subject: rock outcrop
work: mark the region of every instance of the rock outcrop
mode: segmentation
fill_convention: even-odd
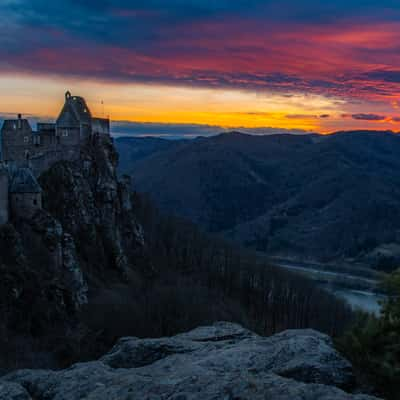
[[[143,254],[144,239],[140,225],[136,222],[130,197],[130,182],[125,179],[118,180],[116,172],[118,161],[118,154],[113,146],[112,139],[108,137],[95,138],[82,149],[80,159],[75,162],[60,162],[56,164],[40,177],[40,183],[43,189],[43,203],[45,208],[60,221],[65,231],[71,235],[75,242],[83,268],[95,270],[100,273],[106,269],[113,269],[125,275],[133,268],[137,267]]]
[[[208,400],[215,399],[332,400],[372,400],[376,398],[365,395],[346,393],[352,388],[353,378],[350,364],[335,350],[329,337],[313,330],[289,331],[267,338],[261,337],[237,325],[229,323],[217,323],[212,326],[199,328],[170,338],[150,339],[125,338],[120,340],[109,353],[97,361],[77,364],[68,369],[60,371],[23,370],[7,375],[0,380],[0,400],[104,400],[167,399],[182,400],[197,399]]]
[[[124,283],[132,270],[140,276],[146,271],[147,261],[144,256],[144,241],[141,226],[137,223],[131,198],[130,183],[127,178],[118,179],[116,172],[118,158],[111,137],[95,137],[82,147],[80,159],[72,161],[61,161],[54,164],[38,178],[42,187],[43,209],[38,209],[31,215],[12,219],[9,224],[0,226],[0,272],[2,278],[0,282],[0,348],[9,350],[11,361],[4,362],[7,357],[3,354],[0,364],[0,374],[5,362],[5,370],[14,369],[14,365],[34,366],[50,363],[44,362],[26,361],[24,353],[37,352],[29,343],[33,340],[45,347],[46,351],[55,352],[51,340],[58,342],[63,334],[73,337],[76,330],[77,314],[88,301],[93,288],[105,287],[111,282]],[[19,341],[26,343],[29,351],[18,351]]]

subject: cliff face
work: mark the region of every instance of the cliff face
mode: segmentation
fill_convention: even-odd
[[[64,333],[73,326],[74,315],[88,300],[92,287],[105,285],[111,280],[123,282],[131,272],[145,272],[144,242],[141,227],[136,221],[130,196],[128,180],[118,181],[116,174],[118,157],[111,140],[105,137],[83,147],[80,161],[56,163],[39,178],[43,191],[43,209],[36,211],[31,218],[16,221],[0,228],[0,309],[3,314],[0,323],[1,343],[4,338],[5,346],[16,337],[38,338]]]
[[[353,377],[350,363],[336,352],[329,337],[312,330],[289,331],[267,338],[263,338],[235,324],[217,323],[212,326],[199,328],[187,333],[168,338],[154,339],[125,338],[120,340],[109,353],[97,361],[78,364],[66,370],[58,371],[20,371],[4,377],[0,382],[0,399],[15,400],[60,400],[95,399],[99,400],[190,399],[261,399],[286,400],[290,399],[369,400],[377,399],[369,396],[351,394]]]
[[[116,173],[118,157],[110,138],[101,138],[82,149],[81,160],[73,163],[67,162],[58,163],[40,177],[40,183],[44,191],[43,198],[44,207],[60,222],[64,230],[70,234],[75,242],[82,267],[89,273],[101,274],[111,269],[126,276],[132,268],[138,267],[142,259],[144,243],[141,227],[136,223],[130,196],[130,184],[129,179],[118,181]]]

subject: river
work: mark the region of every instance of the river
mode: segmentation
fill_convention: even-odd
[[[376,292],[376,288],[379,280],[368,277],[342,272],[338,272],[336,268],[325,265],[320,265],[314,263],[307,265],[305,262],[297,263],[291,260],[287,261],[279,260],[279,262],[274,262],[277,266],[297,272],[307,276],[317,282],[319,286],[332,293],[339,298],[344,300],[355,310],[359,310],[377,315],[379,315],[381,307],[380,303],[385,297],[384,295]]]
[[[359,310],[371,313],[379,316],[381,308],[380,302],[385,299],[384,295],[369,291],[359,290],[350,289],[337,287],[336,288],[326,287],[325,288],[339,298],[345,300],[355,310]],[[321,287],[324,287],[322,284]]]

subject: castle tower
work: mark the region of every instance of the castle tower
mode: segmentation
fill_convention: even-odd
[[[9,182],[8,171],[4,164],[0,162],[0,225],[6,224],[9,219]]]
[[[42,208],[42,190],[32,172],[29,168],[24,167],[18,169],[12,174],[9,192],[10,192],[10,199],[11,209],[14,218],[31,218],[36,211]]]
[[[92,116],[84,98],[77,96],[72,96],[70,92],[66,92],[65,97],[65,103],[56,122],[56,129],[58,140],[61,145],[69,146],[80,145],[80,143],[90,137],[92,130]]]
[[[25,162],[31,150],[33,138],[32,129],[28,120],[23,118],[20,113],[17,118],[18,119],[5,120],[1,129],[1,154],[2,160],[7,162],[12,161],[18,163]]]

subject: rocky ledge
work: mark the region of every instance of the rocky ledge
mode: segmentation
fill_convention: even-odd
[[[169,338],[153,339],[122,338],[109,353],[97,361],[77,364],[63,371],[23,370],[7,375],[0,380],[0,400],[108,400],[163,399],[180,400],[199,399],[203,400],[220,399],[323,400],[372,400],[376,398],[360,394],[350,394],[345,391],[352,388],[353,378],[351,365],[335,350],[330,337],[312,330],[290,330],[267,338],[261,337],[235,324],[227,323],[217,323],[212,326],[198,328],[192,331]]]

